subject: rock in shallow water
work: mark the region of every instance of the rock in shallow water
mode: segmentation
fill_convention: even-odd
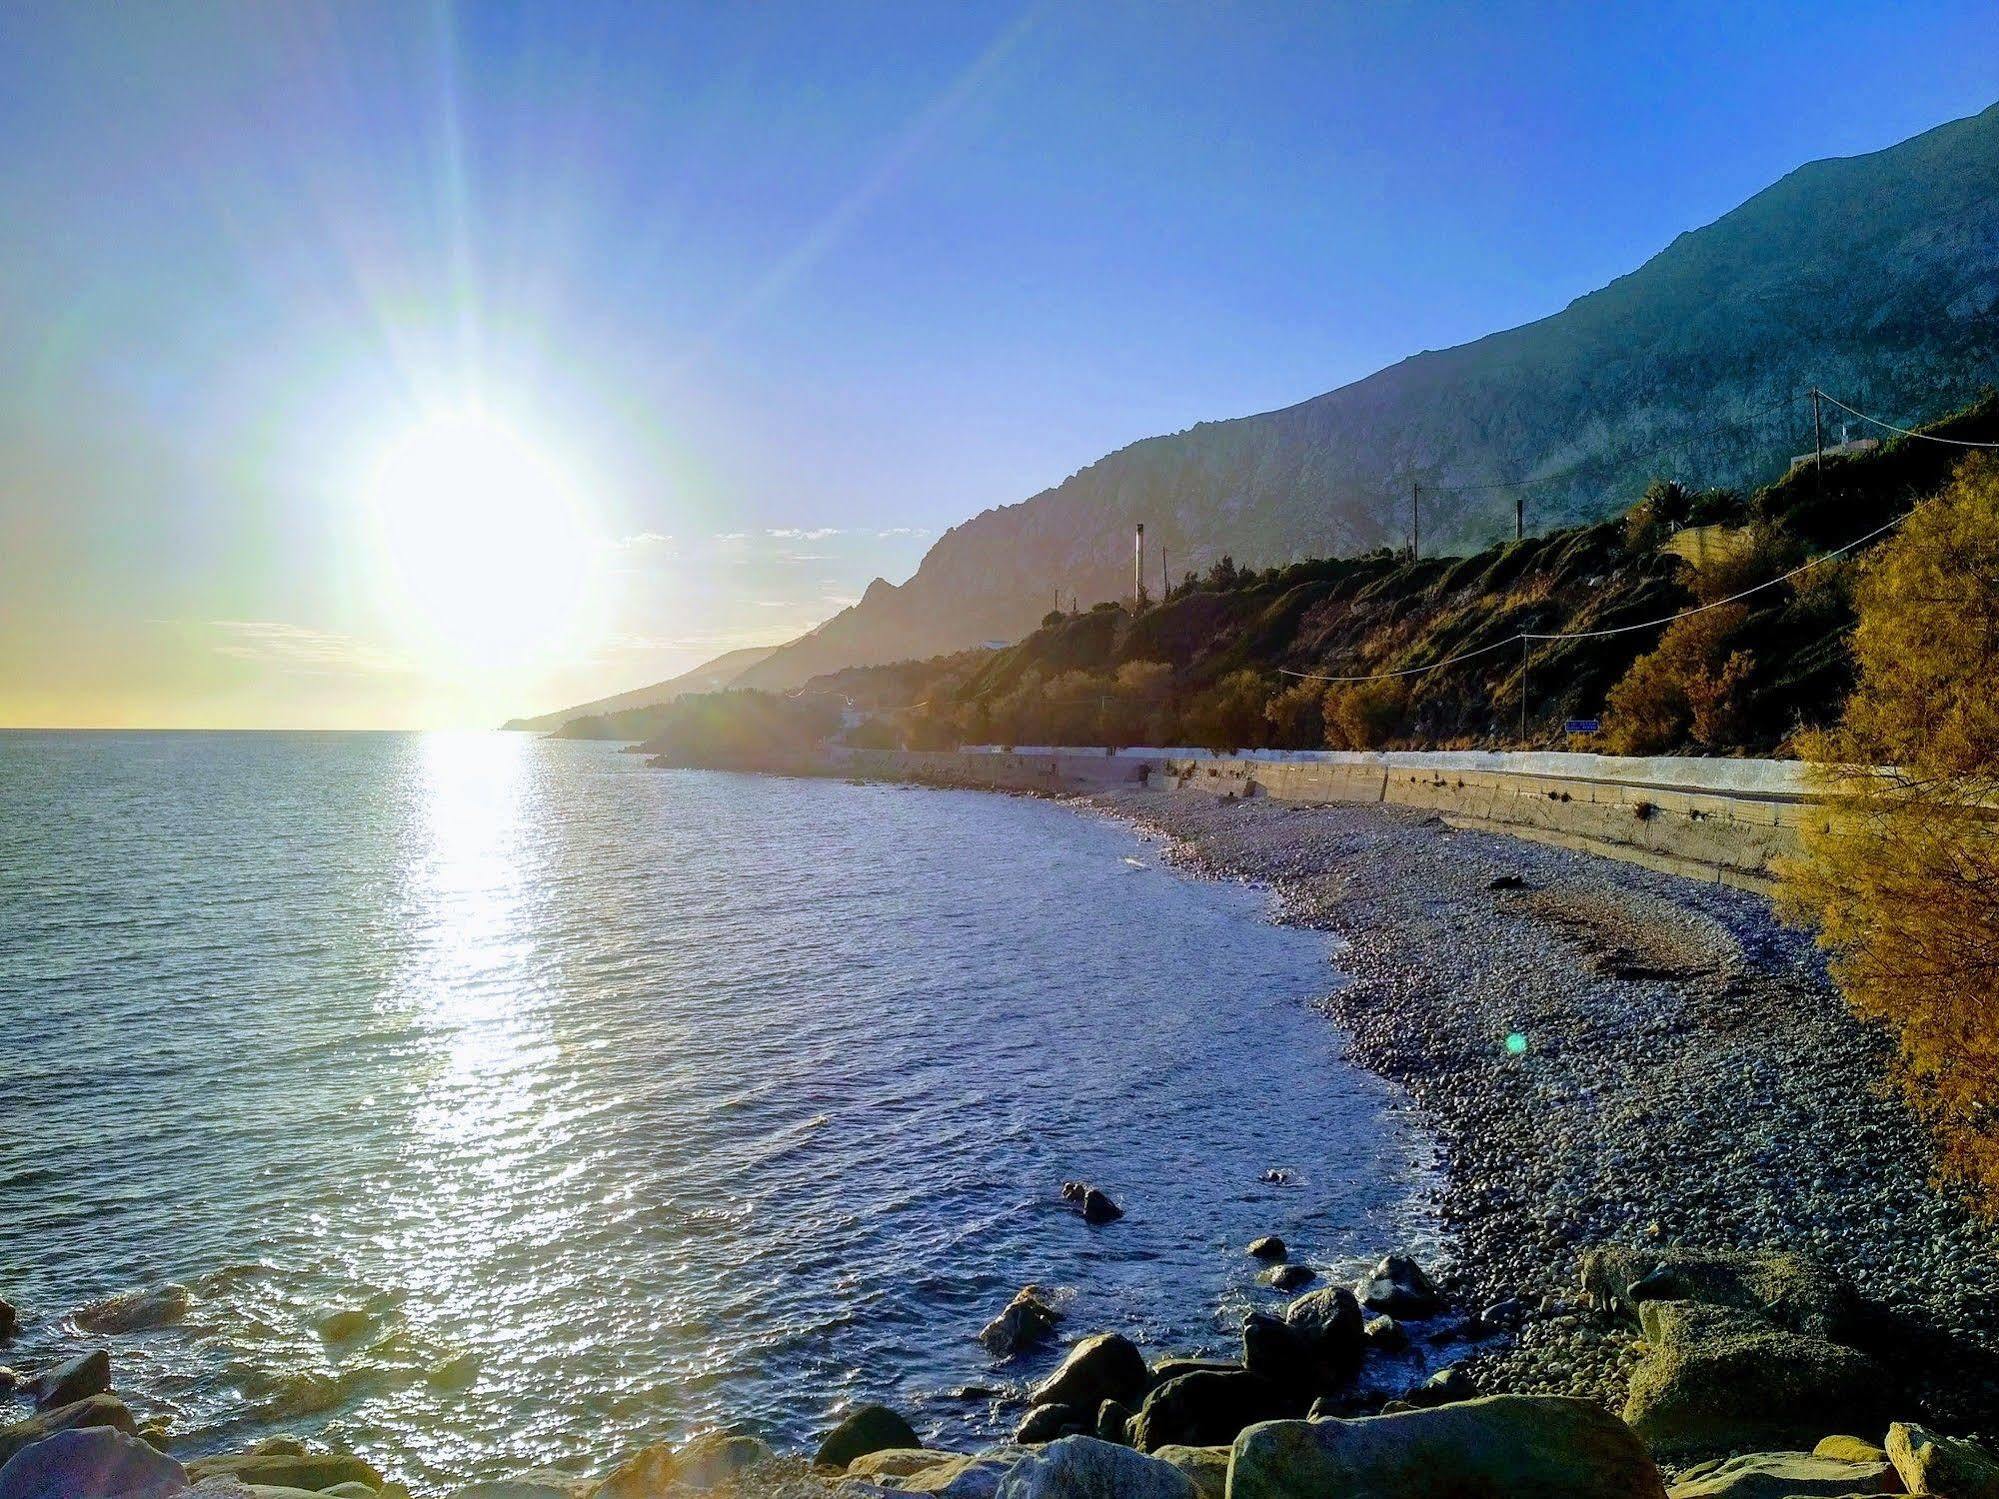
[[[1254,1240],[1247,1247],[1247,1252],[1251,1257],[1273,1261],[1281,1261],[1287,1257],[1288,1249],[1283,1239],[1274,1235],[1269,1235]]]
[[[29,1392],[39,1408],[48,1409],[70,1404],[108,1391],[110,1387],[110,1363],[108,1350],[98,1348],[76,1356],[44,1371],[29,1383]]]
[[[1373,1311],[1386,1313],[1399,1318],[1423,1318],[1434,1313],[1442,1302],[1437,1289],[1418,1263],[1408,1256],[1391,1255],[1382,1259],[1356,1285],[1354,1293],[1359,1302]]]
[[[74,1321],[85,1331],[97,1333],[121,1333],[174,1325],[183,1320],[192,1302],[191,1294],[185,1285],[168,1283],[156,1288],[131,1290],[90,1303],[77,1310]]]
[[[1072,1347],[1057,1370],[1033,1389],[1029,1397],[1031,1404],[1069,1405],[1094,1412],[1104,1399],[1132,1403],[1143,1395],[1151,1379],[1143,1358],[1135,1345],[1118,1333],[1102,1333],[1083,1338]]]
[[[854,1459],[868,1453],[891,1448],[904,1449],[922,1447],[921,1440],[905,1419],[891,1409],[879,1404],[867,1404],[856,1409],[843,1418],[820,1444],[814,1458],[815,1466],[843,1469]]]
[[[1281,1291],[1289,1291],[1299,1289],[1311,1283],[1316,1277],[1316,1272],[1304,1265],[1293,1263],[1285,1263],[1264,1272],[1261,1278],[1265,1284]]]
[[[1053,1333],[1063,1314],[1043,1298],[1038,1287],[1030,1285],[1019,1291],[1005,1309],[979,1332],[977,1340],[990,1351],[1001,1358],[1009,1358],[1045,1342]]]

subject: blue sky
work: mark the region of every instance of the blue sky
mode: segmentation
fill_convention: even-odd
[[[1402,357],[1551,313],[1810,159],[1877,149],[1999,98],[1999,11],[1988,3],[1927,5],[509,5],[11,5],[0,18],[0,721],[473,723],[662,677],[726,646],[796,632],[857,594],[872,575],[906,576],[935,532],[988,506],[1021,499],[1132,439],[1305,399]],[[434,658],[380,591],[354,517],[371,454],[470,392],[533,435],[586,492],[608,579],[565,656],[528,661]]]

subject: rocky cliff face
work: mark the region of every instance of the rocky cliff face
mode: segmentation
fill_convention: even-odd
[[[1422,353],[1355,383],[1289,408],[1136,442],[1025,502],[988,511],[945,534],[900,588],[877,580],[862,601],[738,679],[741,686],[788,687],[826,670],[935,654],[1026,632],[1049,606],[1055,585],[1088,603],[1130,591],[1131,526],[1144,521],[1150,548],[1168,547],[1176,573],[1228,554],[1258,566],[1406,543],[1411,484],[1423,485],[1423,549],[1463,549],[1512,532],[1514,489],[1468,487],[1499,478],[1521,478],[1530,531],[1578,523],[1622,510],[1653,475],[1709,486],[1766,480],[1811,444],[1810,407],[1800,394],[1813,385],[1903,424],[1959,405],[1999,373],[1999,105],[1879,153],[1807,164],[1708,227],[1685,234],[1639,269],[1545,319],[1449,350]],[[1827,408],[1829,441],[1838,437],[1840,412]]]

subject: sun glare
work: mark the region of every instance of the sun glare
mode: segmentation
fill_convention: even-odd
[[[477,667],[515,667],[554,658],[584,642],[594,611],[591,569],[594,537],[587,506],[571,475],[543,449],[518,431],[478,410],[436,415],[413,427],[384,452],[368,481],[366,499],[378,552],[377,569],[391,609],[414,644],[449,664]]]

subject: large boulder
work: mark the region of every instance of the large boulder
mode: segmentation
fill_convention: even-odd
[[[1129,1340],[1116,1333],[1100,1333],[1080,1340],[1070,1350],[1056,1371],[1030,1391],[1030,1403],[1070,1405],[1093,1412],[1106,1398],[1132,1404],[1143,1394],[1151,1380],[1141,1353]]]
[[[1667,1247],[1635,1248],[1613,1245],[1586,1251],[1581,1260],[1581,1283],[1596,1309],[1637,1318],[1643,1302],[1659,1300],[1695,1301],[1756,1312],[1786,1330],[1838,1341],[1852,1334],[1860,1303],[1852,1284],[1806,1257],[1787,1252],[1744,1252]]]
[[[328,1489],[342,1483],[356,1482],[379,1490],[384,1481],[381,1475],[363,1459],[349,1454],[321,1453],[292,1454],[267,1452],[233,1454],[190,1460],[185,1466],[191,1483],[212,1477],[230,1477],[248,1485],[316,1491]]]
[[[1287,1257],[1288,1248],[1283,1238],[1273,1235],[1269,1235],[1254,1240],[1247,1247],[1247,1252],[1251,1257],[1273,1261],[1282,1261]]]
[[[136,1423],[124,1403],[112,1395],[96,1395],[80,1401],[39,1413],[25,1419],[0,1427],[0,1463],[4,1463],[23,1448],[61,1431],[84,1429],[107,1428],[128,1434],[135,1433]]]
[[[1901,1483],[1888,1461],[1856,1462],[1799,1452],[1771,1452],[1744,1455],[1705,1463],[1682,1472],[1669,1491],[1670,1499],[1814,1499],[1901,1492]]]
[[[1094,1428],[1094,1411],[1086,1412],[1078,1407],[1064,1404],[1038,1404],[1030,1407],[1016,1427],[1013,1437],[1015,1443],[1023,1445],[1041,1444]]]
[[[937,1465],[907,1477],[898,1486],[901,1492],[934,1495],[941,1499],[994,1499],[1001,1482],[1023,1455],[1019,1449],[1003,1448],[993,1452],[949,1456]]]
[[[1225,1499],[1231,1448],[1225,1445],[1199,1446],[1167,1444],[1148,1454],[1157,1460],[1169,1463],[1185,1474],[1193,1484],[1200,1499]]]
[[[1307,1404],[1300,1394],[1247,1371],[1197,1371],[1173,1378],[1155,1388],[1146,1398],[1132,1424],[1133,1445],[1148,1453],[1166,1445],[1207,1446],[1231,1442],[1246,1425],[1301,1413]]]
[[[1433,1314],[1441,1304],[1441,1298],[1434,1284],[1414,1259],[1401,1255],[1390,1255],[1379,1261],[1356,1285],[1354,1293],[1359,1302],[1371,1310],[1400,1318],[1421,1318]]]
[[[1150,1372],[1149,1387],[1154,1388],[1182,1375],[1198,1372],[1239,1372],[1243,1366],[1233,1361],[1190,1357],[1169,1357],[1153,1366]]]
[[[1517,1496],[1535,1499],[1663,1499],[1665,1491],[1659,1472],[1632,1430],[1590,1401],[1554,1396],[1497,1396],[1429,1410],[1349,1420],[1275,1421],[1250,1427],[1234,1441],[1227,1499],[1466,1499],[1470,1496]]]
[[[905,1478],[939,1465],[956,1454],[921,1448],[889,1448],[861,1455],[847,1465],[846,1471],[849,1476],[870,1479],[887,1477]]]
[[[39,1408],[48,1409],[70,1404],[110,1391],[110,1363],[108,1351],[98,1347],[46,1369],[29,1382],[28,1392]]]
[[[0,1343],[12,1338],[18,1329],[19,1317],[17,1308],[10,1302],[0,1298]]]
[[[1883,1420],[1884,1377],[1878,1365],[1859,1352],[1821,1338],[1788,1331],[1751,1312],[1693,1302],[1649,1302],[1643,1310],[1647,1352],[1632,1374],[1623,1416],[1657,1454],[1679,1456],[1707,1455],[1729,1450],[1805,1447],[1829,1427],[1869,1428]]]
[[[1095,1415],[1092,1434],[1101,1440],[1130,1446],[1131,1425],[1136,1413],[1122,1402],[1107,1400],[1101,1402]]]
[[[1359,1363],[1365,1350],[1367,1321],[1355,1294],[1344,1287],[1328,1287],[1299,1296],[1286,1307],[1284,1317],[1287,1324],[1305,1338],[1320,1362],[1335,1372],[1346,1371]]]
[[[1088,1436],[1072,1436],[1053,1443],[1015,1465],[998,1487],[998,1499],[1199,1499],[1193,1481],[1176,1466]]]
[[[1035,1286],[1029,1285],[1018,1292],[1006,1308],[979,1332],[978,1339],[989,1351],[1002,1358],[1009,1358],[1043,1343],[1052,1335],[1062,1316],[1061,1312],[1046,1301]]]
[[[1938,1435],[1917,1424],[1897,1422],[1889,1425],[1884,1449],[1909,1493],[1949,1495],[1951,1499],[1999,1499],[1999,1459],[1970,1441]]]
[[[124,1433],[106,1426],[65,1430],[39,1440],[13,1454],[0,1469],[0,1499],[151,1499],[163,1499],[185,1492],[189,1477],[178,1462]]]
[[[905,1419],[888,1407],[878,1404],[865,1404],[846,1415],[823,1440],[814,1456],[814,1465],[844,1470],[853,1459],[871,1452],[892,1448],[904,1449],[922,1447],[921,1440]]]
[[[1325,1382],[1321,1362],[1312,1343],[1287,1321],[1253,1310],[1245,1318],[1242,1329],[1242,1365],[1249,1371],[1282,1386],[1313,1390]]]

